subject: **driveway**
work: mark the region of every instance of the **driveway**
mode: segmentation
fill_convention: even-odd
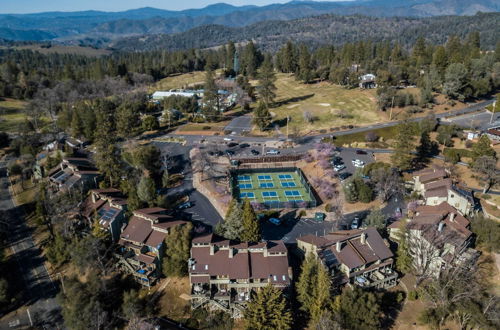
[[[166,156],[166,160],[163,164],[163,167],[167,166],[170,174],[181,173],[184,175],[184,180],[181,186],[166,190],[168,195],[172,194],[188,195],[194,206],[179,213],[179,216],[184,216],[196,222],[199,221],[206,225],[213,227],[222,219],[217,211],[206,197],[194,189],[192,182],[192,172],[191,163],[189,157],[189,152],[193,146],[183,146],[177,143],[159,142],[153,142],[161,150],[162,156]]]
[[[224,129],[232,132],[236,135],[240,135],[244,132],[250,132],[252,127],[252,117],[249,115],[243,115],[245,116],[236,117],[233,119],[231,121]]]
[[[467,129],[487,129],[491,127],[495,127],[500,125],[500,113],[495,113],[493,114],[487,111],[478,112],[464,115],[452,118],[446,119],[446,121]]]
[[[23,304],[28,308],[24,310],[19,309],[15,314],[9,314],[0,321],[0,329],[5,329],[23,327],[34,325],[38,328],[58,328],[62,322],[60,311],[60,307],[55,298],[59,290],[57,285],[49,275],[44,263],[45,260],[41,253],[40,249],[36,246],[33,240],[31,230],[26,224],[23,211],[21,208],[15,206],[12,200],[9,190],[9,181],[6,175],[5,163],[0,162],[0,194],[1,198],[0,209],[6,211],[6,215],[2,221],[7,222],[9,230],[9,247],[16,262],[17,267],[16,271],[21,283],[23,298]]]

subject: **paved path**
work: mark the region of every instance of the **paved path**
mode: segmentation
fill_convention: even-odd
[[[244,132],[250,132],[252,127],[252,117],[249,115],[245,115],[243,116],[235,117],[224,129],[235,133],[235,135],[240,135]]]
[[[32,324],[39,328],[46,328],[55,329],[59,328],[61,323],[60,308],[55,298],[58,292],[58,288],[55,282],[50,277],[44,264],[45,260],[42,256],[40,250],[34,243],[31,230],[26,224],[23,211],[21,208],[15,206],[10,194],[9,187],[9,180],[6,174],[6,166],[5,162],[0,162],[0,194],[1,198],[0,209],[6,211],[6,219],[1,219],[9,223],[9,246],[18,267],[17,271],[22,281],[23,287],[23,300],[24,304],[27,308],[26,312],[10,315],[0,320],[0,329],[5,329],[30,326],[28,325]]]

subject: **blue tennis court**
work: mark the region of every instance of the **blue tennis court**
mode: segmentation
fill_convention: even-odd
[[[251,181],[251,177],[247,175],[241,175],[243,176],[238,176],[238,181]]]
[[[265,183],[261,183],[259,184],[260,188],[274,188],[274,184],[271,182],[267,182]]]
[[[254,186],[250,183],[248,184],[242,183],[244,184],[239,184],[240,189],[252,189],[253,187]]]
[[[269,175],[259,175],[257,176],[258,180],[265,181],[273,180],[271,179],[273,178]]]
[[[296,183],[294,181],[291,181],[287,182],[281,182],[281,186],[285,188],[292,188],[296,187]]]
[[[278,178],[281,180],[291,180],[293,179],[292,175],[288,174],[282,174],[278,175]]]
[[[299,191],[295,190],[291,191],[286,191],[284,192],[287,197],[301,196],[301,193]]]
[[[248,198],[252,199],[256,197],[255,196],[254,192],[242,192],[244,193],[240,193],[240,198]]]
[[[262,197],[265,198],[271,198],[276,197],[278,196],[277,192],[273,191],[268,191],[270,192],[264,191],[266,192],[262,192]]]

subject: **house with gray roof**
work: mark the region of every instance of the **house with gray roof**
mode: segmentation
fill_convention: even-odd
[[[161,275],[161,266],[162,258],[165,248],[164,240],[173,227],[186,224],[187,221],[177,219],[167,214],[167,210],[162,208],[155,207],[135,210],[127,225],[121,233],[118,243],[119,247],[119,252],[115,255],[118,259],[118,266],[125,272],[133,275],[136,280],[143,285],[148,287],[154,285]]]
[[[393,270],[394,256],[388,246],[388,243],[383,239],[375,228],[360,229],[335,232],[319,237],[312,235],[301,236],[297,240],[297,246],[300,253],[305,256],[310,254],[318,258],[328,270],[334,279],[334,284],[338,286],[345,284],[356,285],[363,288],[375,288],[384,289],[389,288],[397,284],[398,274]]]

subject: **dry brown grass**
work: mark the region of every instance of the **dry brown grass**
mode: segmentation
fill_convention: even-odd
[[[190,317],[190,304],[189,300],[183,299],[181,295],[190,295],[190,287],[189,278],[185,277],[179,278],[171,277],[168,284],[163,291],[159,302],[160,310],[160,315],[170,318],[177,321]]]

